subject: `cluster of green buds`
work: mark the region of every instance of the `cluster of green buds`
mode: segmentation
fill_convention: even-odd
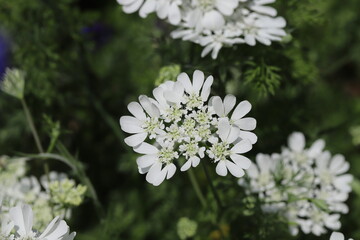
[[[53,203],[61,205],[65,207],[74,207],[78,206],[83,202],[84,196],[87,190],[86,186],[80,184],[76,185],[75,181],[70,179],[64,179],[60,181],[58,181],[58,180],[50,182],[49,186],[50,194]]]
[[[180,65],[176,64],[171,64],[173,65],[168,65],[163,67],[159,70],[159,74],[156,80],[155,81],[155,85],[158,86],[163,83],[169,80],[174,79],[179,75],[181,70]]]
[[[195,236],[197,229],[198,226],[196,222],[186,217],[181,217],[183,218],[180,218],[177,224],[177,229],[178,235],[182,240],[190,238]]]

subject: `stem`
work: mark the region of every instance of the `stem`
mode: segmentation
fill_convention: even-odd
[[[200,188],[197,180],[194,174],[192,169],[189,169],[187,172],[195,192],[204,209],[206,206],[206,201],[204,196]]]
[[[24,98],[20,100],[21,101],[24,111],[28,124],[30,128],[35,141],[36,145],[40,154],[44,153],[44,149],[42,145],[40,140],[39,135],[34,124],[34,122],[30,111]],[[46,176],[49,185],[50,183],[50,173],[49,166],[45,158],[45,162],[43,166],[44,168],[44,172]],[[54,215],[54,211],[52,205],[51,207],[52,211],[52,215]]]
[[[212,193],[213,194],[216,201],[219,209],[217,210],[219,210],[223,209],[223,205],[219,196],[213,184],[211,177],[207,168],[206,164],[202,161],[203,168],[207,179],[209,183]]]
[[[42,153],[44,153],[44,151],[40,141],[39,136],[36,129],[34,124],[33,119],[30,112],[25,100],[26,99],[21,99],[21,101],[26,117],[27,121],[32,132],[33,136],[35,140],[35,142],[39,152]]]

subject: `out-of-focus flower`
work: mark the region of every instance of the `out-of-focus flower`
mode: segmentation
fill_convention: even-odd
[[[196,222],[185,217],[181,217],[183,218],[180,218],[177,224],[177,232],[179,236],[182,240],[194,237],[196,233],[197,229],[198,226]]]
[[[10,239],[19,240],[65,240],[74,239],[69,237],[69,228],[65,221],[61,220],[57,217],[53,219],[42,233],[39,232],[33,229],[33,211],[29,205],[22,205],[20,206],[14,207],[10,209],[9,214],[10,218],[13,223],[14,229],[14,234],[11,236],[6,236]],[[72,236],[75,236],[75,233],[73,233]]]
[[[251,165],[248,171],[249,180],[243,179],[239,180],[239,184],[245,187],[246,192],[250,195],[257,194],[262,203],[262,209],[266,212],[277,212],[284,215],[290,223],[290,232],[295,236],[298,232],[299,228],[306,234],[312,233],[318,236],[327,232],[327,229],[336,230],[341,227],[340,219],[341,213],[347,213],[349,210],[345,203],[351,190],[351,183],[353,176],[346,173],[349,169],[349,164],[342,155],[337,154],[333,156],[327,151],[324,151],[325,142],[321,139],[316,141],[308,148],[306,148],[305,138],[302,133],[297,132],[290,135],[288,139],[288,147],[283,148],[280,154],[275,153],[271,155],[258,154],[256,158],[256,165]]]
[[[192,81],[186,73],[179,74],[176,82],[170,81],[165,82],[153,90],[154,99],[143,95],[138,98],[140,103],[132,102],[127,106],[133,116],[124,116],[119,119],[122,130],[133,135],[125,138],[125,143],[134,148],[134,151],[143,155],[136,160],[141,174],[146,174],[146,180],[154,185],[160,185],[164,180],[172,177],[176,171],[175,161],[181,161],[184,156],[186,162],[182,164],[181,171],[185,171],[192,167],[196,167],[200,162],[207,155],[211,161],[217,164],[216,171],[219,175],[224,176],[229,172],[236,177],[241,177],[245,174],[244,169],[249,168],[251,161],[242,155],[252,149],[252,143],[256,143],[256,135],[250,132],[255,129],[256,119],[243,117],[251,110],[251,104],[246,101],[241,102],[233,111],[237,99],[230,95],[225,98],[226,115],[232,111],[232,118],[227,118],[222,112],[223,103],[219,97],[209,100],[213,80],[212,76],[205,78],[204,73],[197,70],[193,74]]]
[[[171,35],[174,38],[180,38],[185,41],[191,41],[205,47],[200,56],[204,57],[210,53],[212,58],[216,59],[221,48],[244,43],[253,46],[258,42],[268,46],[275,41],[281,41],[287,35],[284,29],[286,25],[285,19],[281,17],[277,17],[277,10],[267,5],[275,2],[275,0],[175,0],[118,0],[118,3],[122,5],[124,13],[133,13],[139,10],[139,15],[144,18],[149,14],[155,12],[159,18],[167,20],[169,23],[178,27]]]

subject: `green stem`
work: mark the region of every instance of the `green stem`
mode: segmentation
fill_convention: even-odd
[[[207,164],[202,161],[203,168],[207,179],[209,183],[212,193],[217,203],[218,207],[218,211],[221,211],[223,209],[223,205],[219,196],[215,188],[210,175],[206,165]]]
[[[42,153],[44,153],[44,150],[42,146],[40,141],[39,136],[36,129],[34,124],[33,119],[30,112],[25,100],[26,99],[21,99],[21,101],[26,117],[28,123],[31,130],[37,147],[39,152]]]
[[[192,169],[190,169],[186,172],[188,172],[188,175],[193,187],[196,194],[200,202],[204,209],[206,206],[206,201],[204,196],[200,188],[197,180],[194,174]]]
[[[39,135],[36,129],[31,113],[26,102],[24,98],[20,100],[21,101],[24,111],[28,124],[30,128],[35,141],[36,145],[40,154],[45,153],[39,137]],[[49,166],[45,158],[44,166],[43,164],[44,170],[44,172],[46,176],[48,183],[50,183],[50,173]],[[51,205],[52,210],[52,214],[54,213],[53,208]]]

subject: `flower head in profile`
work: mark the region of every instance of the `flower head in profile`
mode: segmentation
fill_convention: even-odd
[[[11,230],[7,229],[7,231],[1,232],[7,234],[6,236],[8,239],[17,240],[71,240],[75,237],[76,233],[69,233],[69,228],[65,221],[61,220],[57,217],[52,220],[42,233],[39,232],[33,229],[33,224],[34,218],[32,208],[28,205],[19,205],[21,206],[14,207],[10,209],[9,213],[11,225],[10,225],[13,229],[14,233],[10,235]],[[3,218],[1,223],[3,224]]]
[[[146,174],[146,180],[153,185],[160,185],[165,179],[169,179],[176,173],[177,165],[181,165],[181,171],[185,171],[192,167],[198,166],[201,161],[208,161],[216,164],[216,172],[220,175],[225,177],[229,171],[234,177],[241,177],[245,174],[244,170],[249,168],[251,161],[243,155],[250,150],[257,139],[255,134],[250,131],[256,128],[256,120],[245,116],[251,110],[251,104],[246,101],[242,102],[233,110],[236,104],[236,96],[229,95],[224,98],[227,114],[231,112],[231,117],[226,117],[220,108],[225,106],[219,97],[209,98],[213,81],[212,75],[206,78],[203,72],[196,70],[193,74],[192,79],[185,73],[179,74],[176,81],[166,81],[153,90],[153,97],[139,96],[139,102],[132,102],[127,106],[133,116],[124,116],[120,118],[121,129],[125,132],[132,134],[125,139],[125,143],[134,149],[136,153],[143,154],[137,160],[138,167],[141,174]]]
[[[283,148],[281,153],[275,153],[271,155],[258,154],[256,158],[256,164],[251,165],[248,171],[248,180],[242,179],[238,183],[245,187],[247,194],[257,194],[262,203],[262,207],[265,212],[277,212],[283,215],[290,223],[290,232],[295,236],[300,229],[306,234],[311,233],[318,236],[327,232],[328,229],[337,230],[341,227],[340,219],[341,213],[347,213],[349,210],[345,203],[351,190],[352,175],[348,174],[349,164],[342,155],[339,154],[332,156],[329,151],[324,151],[325,143],[322,139],[317,140],[308,148],[306,147],[305,136],[299,132],[295,132],[288,137],[288,146]]]
[[[203,57],[211,53],[211,58],[216,59],[222,47],[230,47],[236,44],[245,44],[253,46],[258,42],[268,46],[273,42],[282,40],[286,33],[284,29],[286,25],[285,19],[281,17],[277,17],[277,10],[267,5],[275,2],[275,0],[117,0],[119,4],[123,6],[124,13],[133,13],[138,11],[140,16],[144,18],[151,13],[156,13],[159,18],[167,21],[178,28],[170,34],[174,38],[179,38],[185,41],[191,41],[204,47],[201,56]]]

